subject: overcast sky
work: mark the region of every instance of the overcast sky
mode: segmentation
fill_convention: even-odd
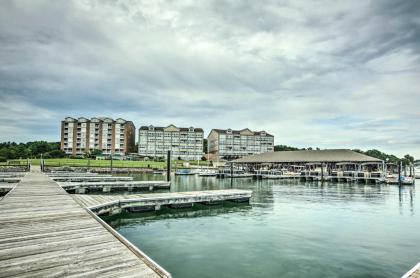
[[[151,124],[159,126],[170,125],[203,127],[207,133],[213,128],[221,128],[265,130],[275,136],[275,143],[302,147],[378,149],[398,155],[410,153],[420,158],[420,0],[358,1],[194,1],[43,1],[33,0],[14,1],[2,0],[0,6],[0,141],[60,140],[60,121],[67,116],[78,117],[107,116],[132,120],[137,127]]]

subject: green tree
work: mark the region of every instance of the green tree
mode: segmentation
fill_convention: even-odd
[[[299,148],[289,146],[285,145],[275,145],[274,147],[274,151],[290,151],[299,150]]]
[[[203,139],[203,151],[206,155],[208,152],[208,140],[207,139]]]

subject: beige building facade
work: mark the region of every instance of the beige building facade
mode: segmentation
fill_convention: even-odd
[[[110,118],[96,118],[96,117],[89,119],[82,117],[78,118],[66,117],[61,123],[61,148],[67,155],[84,155],[96,150],[100,150],[105,155],[124,155],[135,151],[135,126],[131,121],[127,121],[121,118],[114,120]]]
[[[200,160],[203,155],[203,135],[204,137],[203,129],[191,127],[187,128],[177,127],[174,125],[170,125],[166,127],[156,127],[151,125],[149,126],[143,126],[139,129],[138,152],[139,156],[154,158],[166,156],[168,151],[171,151],[173,159],[192,160]]]
[[[264,131],[252,131],[247,128],[240,130],[224,129],[212,129],[208,136],[208,157],[212,160],[228,160],[235,159],[251,155],[265,153],[274,151],[274,136]]]

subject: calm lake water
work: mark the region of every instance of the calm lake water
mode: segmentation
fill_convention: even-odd
[[[172,274],[174,278],[223,277],[399,277],[420,261],[420,198],[413,187],[404,187],[381,185],[361,185],[304,183],[296,181],[256,181],[249,179],[223,180],[190,176],[177,177],[173,181],[172,191],[208,190],[230,188],[253,189],[253,195],[250,205],[229,205],[189,209],[161,211],[157,213],[127,214],[105,219],[118,231]],[[163,179],[163,176],[143,175],[135,177],[139,180]]]

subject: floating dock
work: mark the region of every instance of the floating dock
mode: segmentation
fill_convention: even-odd
[[[0,172],[0,178],[10,178],[23,177],[27,174],[24,172]]]
[[[20,182],[21,178],[17,177],[3,177],[5,178],[0,177],[0,182],[7,183],[16,183]]]
[[[133,181],[133,177],[126,177],[106,176],[85,176],[81,175],[79,176],[50,176],[51,179],[58,182],[102,182],[107,181],[109,182],[114,181],[112,182],[121,181]]]
[[[91,212],[77,204],[71,196],[55,182],[35,168],[0,201],[0,277],[50,277],[67,276],[90,277],[146,277],[150,278],[165,277],[172,277],[168,273]]]
[[[97,182],[85,182],[77,183],[79,182],[61,183],[58,184],[67,191],[74,191],[79,194],[84,194],[91,191],[97,191],[108,192],[119,191],[124,190],[129,192],[137,190],[147,190],[151,191],[155,189],[170,189],[171,183],[164,181],[117,181],[113,182],[105,181],[101,181]]]
[[[187,207],[192,207],[193,205],[198,203],[207,205],[218,204],[225,201],[240,202],[249,202],[252,194],[252,190],[244,190],[229,189],[225,190],[195,191],[186,192],[170,193],[139,194],[121,195],[90,195],[76,194],[71,196],[82,206],[86,207],[90,210],[99,215],[121,213],[123,211],[135,212],[159,210],[165,206],[174,208]]]
[[[96,176],[100,175],[98,173],[84,172],[50,172],[45,174],[49,175],[47,176],[56,177],[66,177],[83,176]],[[106,175],[102,174],[101,176],[107,176],[109,177],[113,175]]]

